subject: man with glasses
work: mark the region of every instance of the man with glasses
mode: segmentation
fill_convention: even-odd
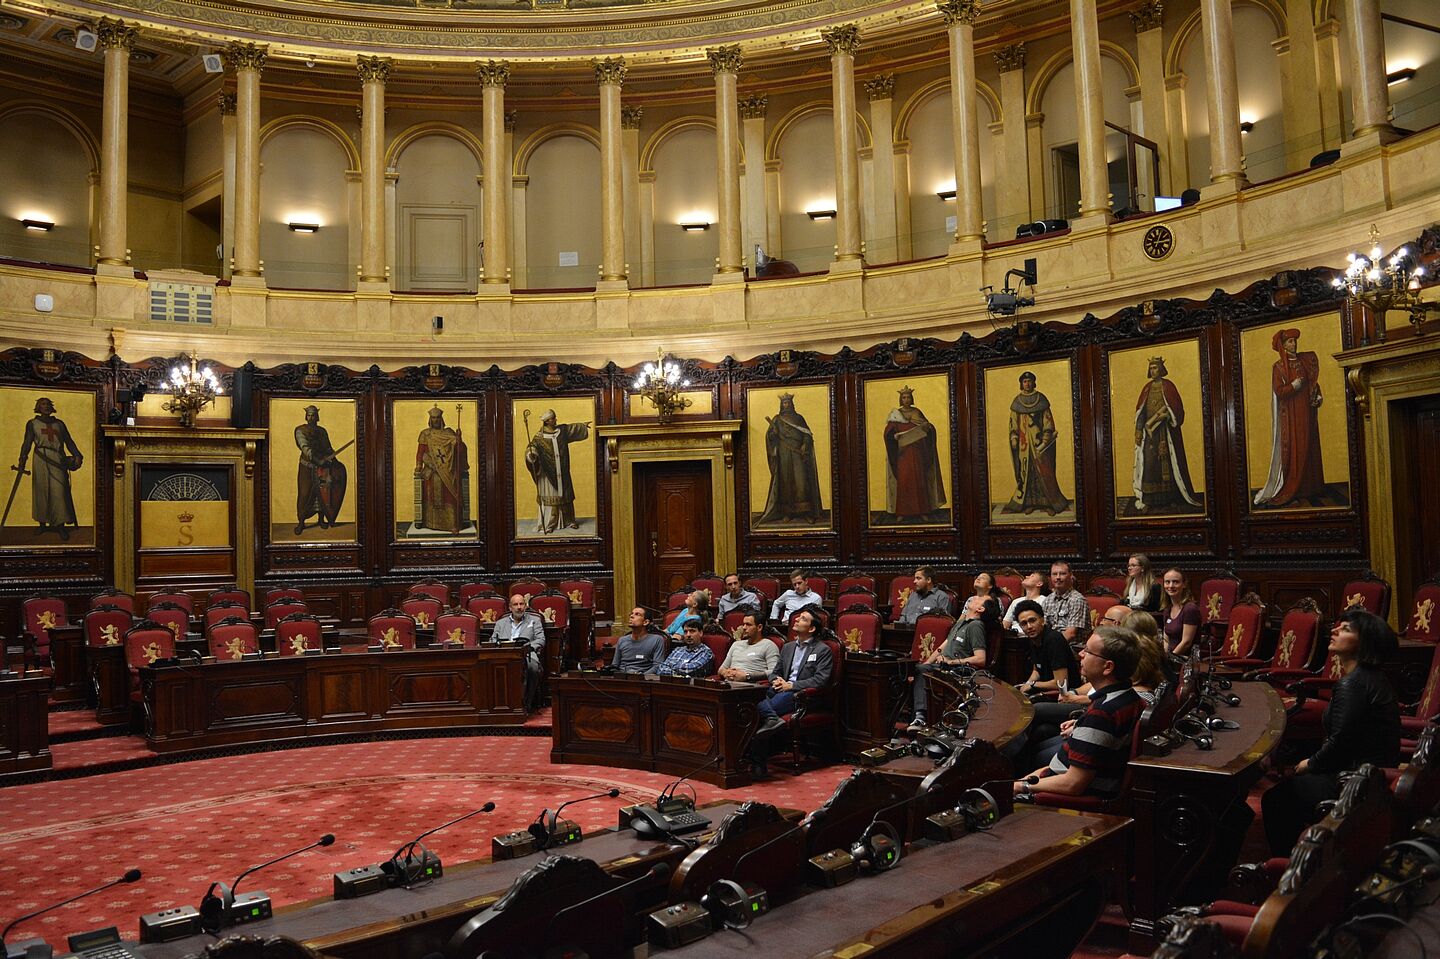
[[[1121,628],[1106,626],[1098,628],[1088,639],[1080,655],[1080,675],[1091,684],[1090,705],[1076,721],[1062,747],[1049,764],[1014,782],[1013,791],[1017,796],[1045,793],[1073,796],[1087,795],[1109,798],[1118,794],[1130,756],[1132,739],[1145,704],[1130,684],[1139,659],[1139,647],[1134,632]]]

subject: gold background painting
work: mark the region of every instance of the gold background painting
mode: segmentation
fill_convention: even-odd
[[[0,532],[0,547],[94,546],[96,444],[95,397],[92,392],[45,388],[0,387],[0,465],[3,469],[1,496],[8,498],[17,474],[9,468],[17,464],[27,425],[35,416],[34,407],[39,398],[48,397],[56,407],[56,417],[63,421],[84,460],[79,469],[69,473],[71,494],[77,525],[67,528],[69,541],[62,541],[59,532],[51,530],[41,534],[32,513],[34,474],[21,478],[4,527]],[[26,470],[33,468],[35,455],[33,446],[26,461]]]
[[[1109,385],[1111,412],[1111,448],[1117,518],[1145,518],[1163,516],[1204,514],[1206,483],[1205,466],[1208,461],[1201,387],[1200,345],[1197,339],[1125,350],[1112,351],[1109,355]],[[1200,507],[1190,507],[1180,498],[1178,506],[1136,511],[1131,508],[1135,497],[1133,482],[1136,446],[1134,440],[1137,399],[1148,382],[1149,359],[1155,356],[1163,357],[1168,378],[1179,394],[1184,417],[1180,430],[1187,462],[1189,481]]]
[[[865,437],[867,474],[867,514],[870,526],[949,526],[954,498],[952,456],[952,424],[950,420],[950,382],[947,373],[918,376],[867,380],[864,384]],[[936,450],[945,505],[925,519],[889,517],[887,507],[887,477],[888,465],[884,433],[886,422],[891,412],[899,407],[898,391],[907,386],[914,391],[914,405],[936,429]]]
[[[269,426],[267,442],[270,466],[269,487],[272,542],[357,542],[355,499],[358,487],[357,450],[353,444],[337,457],[347,470],[347,488],[337,516],[337,525],[327,529],[318,528],[313,515],[308,519],[303,533],[296,535],[297,511],[299,451],[294,438],[294,428],[304,424],[304,408],[313,404],[319,411],[319,425],[326,429],[332,448],[338,450],[356,438],[356,400],[350,399],[275,398],[269,400]]]
[[[830,430],[831,388],[823,383],[804,386],[753,388],[746,392],[746,441],[747,445],[749,505],[752,528],[794,529],[832,529],[832,438]],[[804,418],[814,438],[815,462],[822,516],[820,521],[809,525],[803,520],[761,523],[760,518],[765,510],[772,477],[766,447],[768,424],[767,417],[774,418],[780,411],[780,395],[793,394],[796,412]]]
[[[678,412],[681,415],[710,415],[713,411],[713,393],[707,390],[698,391],[681,391],[679,396],[690,400],[692,405]],[[647,398],[637,393],[629,393],[628,398],[629,418],[639,418],[654,417],[658,415],[655,408]]]
[[[530,397],[512,402],[512,452],[514,519],[517,538],[556,538],[597,535],[597,477],[596,468],[595,401],[593,397],[573,398]],[[548,410],[554,410],[558,424],[589,422],[590,430],[586,439],[569,444],[570,469],[575,495],[574,511],[580,529],[561,529],[548,534],[535,530],[539,513],[534,482],[525,462],[525,450],[531,439],[540,428],[542,415]],[[527,432],[525,416],[529,410],[529,428]]]
[[[986,417],[984,428],[987,457],[987,495],[990,521],[994,524],[1017,524],[1076,520],[1076,451],[1074,445],[1074,419],[1071,363],[1068,358],[986,368],[983,379]],[[1020,392],[1019,377],[1026,370],[1036,375],[1036,389],[1048,398],[1056,432],[1055,477],[1060,491],[1069,502],[1067,508],[1052,515],[1046,511],[1005,513],[1003,509],[1015,493],[1017,486],[1009,442],[1011,403]]]
[[[398,399],[392,402],[392,485],[397,533],[416,520],[414,488],[417,446],[420,432],[429,426],[429,410],[438,406],[444,414],[445,427],[458,429],[466,448],[466,459],[469,471],[469,520],[466,527],[474,527],[479,513],[479,487],[483,479],[479,467],[480,450],[477,445],[479,434],[478,400],[472,398],[437,398],[433,399]],[[426,539],[453,537],[461,534],[442,533]],[[456,404],[462,407],[457,420]]]
[[[1341,508],[1350,506],[1349,442],[1346,412],[1348,399],[1340,366],[1332,357],[1342,349],[1340,314],[1324,314],[1247,329],[1240,333],[1248,503],[1251,510],[1274,512],[1276,507],[1254,506],[1255,494],[1265,485],[1271,460],[1273,429],[1273,367],[1280,355],[1270,345],[1276,331],[1287,327],[1300,330],[1297,353],[1315,352],[1319,365],[1319,384],[1323,400],[1317,411],[1324,481],[1327,488],[1323,502],[1304,505],[1289,504],[1281,509]]]
[[[173,421],[173,425],[179,426],[180,419],[178,413],[168,412],[163,408],[172,398],[167,392],[146,393],[136,405],[136,418],[166,421]],[[202,426],[216,426],[229,427],[232,417],[232,398],[228,395],[222,395],[196,415],[196,424]]]

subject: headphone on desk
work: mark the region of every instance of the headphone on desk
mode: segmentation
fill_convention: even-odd
[[[1206,723],[1199,719],[1189,716],[1183,716],[1176,719],[1173,726],[1173,731],[1183,739],[1194,743],[1200,750],[1205,751],[1213,749],[1214,743],[1210,730]]]
[[[893,825],[883,820],[877,819],[870,824],[857,842],[852,845],[850,851],[852,857],[861,871],[881,872],[891,869],[899,864],[903,856],[903,846],[898,832]]]

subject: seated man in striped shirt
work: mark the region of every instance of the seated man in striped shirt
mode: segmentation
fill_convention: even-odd
[[[1089,706],[1069,731],[1066,740],[1050,764],[1014,782],[1014,794],[1051,793],[1073,796],[1088,795],[1109,799],[1118,793],[1129,758],[1136,726],[1146,704],[1132,688],[1131,680],[1139,659],[1139,643],[1131,631],[1117,627],[1101,627],[1091,634],[1081,652],[1080,675],[1092,685]]]
[[[702,642],[702,625],[699,619],[691,619],[684,624],[681,640],[656,671],[660,676],[705,677],[715,672],[713,654],[709,647]]]

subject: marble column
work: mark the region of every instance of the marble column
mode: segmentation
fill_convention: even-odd
[[[508,110],[503,114],[503,154],[507,159],[503,190],[505,203],[504,216],[510,239],[507,255],[511,264],[511,287],[523,286],[525,247],[524,220],[516,215],[517,205],[517,195],[521,189],[520,178],[513,175],[514,161],[514,138],[518,117],[518,111]]]
[[[830,54],[832,70],[832,101],[836,182],[836,260],[859,260],[862,256],[859,190],[859,167],[856,146],[856,126],[854,56],[860,45],[859,29],[856,25],[849,24],[821,31]]]
[[[236,96],[232,93],[223,93],[219,95],[217,107],[221,122],[222,142],[222,216],[220,274],[222,279],[230,279],[234,252],[235,227],[236,149]]]
[[[1003,124],[999,139],[999,161],[996,165],[997,193],[996,211],[999,222],[995,236],[998,241],[1014,237],[1014,230],[1020,223],[1032,220],[1029,176],[1028,172],[1030,163],[1025,115],[1025,81],[1026,49],[1024,43],[1012,43],[1000,47],[992,53],[1000,75],[1000,94]]]
[[[225,54],[226,65],[234,71],[236,82],[236,133],[235,242],[232,277],[257,279],[261,277],[259,204],[260,172],[259,115],[260,77],[268,56],[268,46],[235,42],[228,47]]]
[[[1342,32],[1337,20],[1330,18],[1316,25],[1315,30],[1317,81],[1323,149],[1334,149],[1340,146],[1343,140],[1343,104],[1341,70],[1340,36]]]
[[[653,195],[654,172],[640,170],[640,132],[645,110],[640,105],[621,105],[621,122],[625,256],[626,272],[639,277],[638,286],[653,287],[655,264],[653,215],[654,208]]]
[[[716,272],[720,274],[742,273],[744,269],[741,235],[739,158],[738,74],[743,62],[739,45],[729,45],[708,50],[707,54],[715,79],[715,92],[717,165],[718,265]]]
[[[757,245],[769,255],[777,253],[771,249],[767,216],[765,173],[765,119],[769,97],[763,93],[748,95],[739,99],[738,107],[743,127],[744,157],[743,192],[742,213],[744,221],[744,253],[752,256]]]
[[[1232,181],[1243,185],[1245,180],[1240,125],[1238,84],[1234,50],[1234,38],[1231,0],[1201,0],[1202,35],[1207,76],[1207,114],[1209,122],[1210,172],[1212,185]]]
[[[1103,93],[1096,0],[1070,0],[1072,52],[1074,67],[1081,197],[1079,215],[1081,219],[1092,217],[1108,217],[1111,211],[1106,162]],[[1071,218],[1071,211],[1061,211],[1067,218]]]
[[[864,82],[864,86],[870,105],[870,126],[874,144],[871,165],[871,236],[867,243],[867,256],[875,262],[886,263],[899,259],[897,241],[898,236],[897,205],[901,200],[897,195],[895,175],[893,101],[896,75],[888,73],[874,76]]]
[[[956,225],[954,240],[976,242],[983,240],[984,234],[979,145],[979,98],[976,92],[976,75],[974,57],[974,24],[980,13],[979,0],[942,0],[936,6],[946,25],[949,43],[952,136],[956,179]]]
[[[623,195],[623,166],[621,112],[621,91],[627,71],[623,58],[594,60],[593,65],[600,98],[602,242],[602,258],[600,277],[601,282],[623,282],[628,279],[624,260]]]
[[[1390,110],[1383,30],[1379,0],[1346,0],[1345,9],[1351,70],[1350,85],[1355,138],[1376,134],[1383,143],[1393,140],[1397,135],[1389,119]]]
[[[357,58],[357,71],[362,84],[361,160],[362,184],[362,211],[361,284],[388,284],[385,236],[385,177],[384,160],[385,118],[384,93],[392,65],[387,58],[362,56]]]
[[[1290,97],[1284,101],[1282,114],[1287,145],[1287,162],[1289,169],[1303,169],[1310,157],[1324,149],[1319,88],[1318,50],[1312,0],[1285,0],[1289,48],[1288,57]]]
[[[128,182],[128,94],[130,54],[137,35],[136,29],[117,20],[106,18],[100,21],[96,29],[104,56],[104,79],[102,113],[100,234],[98,261],[100,265],[124,267],[129,263],[127,224]]]
[[[1174,197],[1185,185],[1175,188],[1171,171],[1170,152],[1167,137],[1167,120],[1164,63],[1163,6],[1160,0],[1148,0],[1128,14],[1135,32],[1139,75],[1141,124],[1138,133],[1156,143],[1160,166],[1160,180],[1155,192]]]
[[[505,284],[509,282],[510,264],[510,244],[507,195],[510,188],[510,158],[505,146],[505,88],[509,78],[509,67],[503,62],[491,60],[476,65],[477,75],[482,85],[483,211],[482,235],[484,244],[484,268],[483,283],[488,284]]]

